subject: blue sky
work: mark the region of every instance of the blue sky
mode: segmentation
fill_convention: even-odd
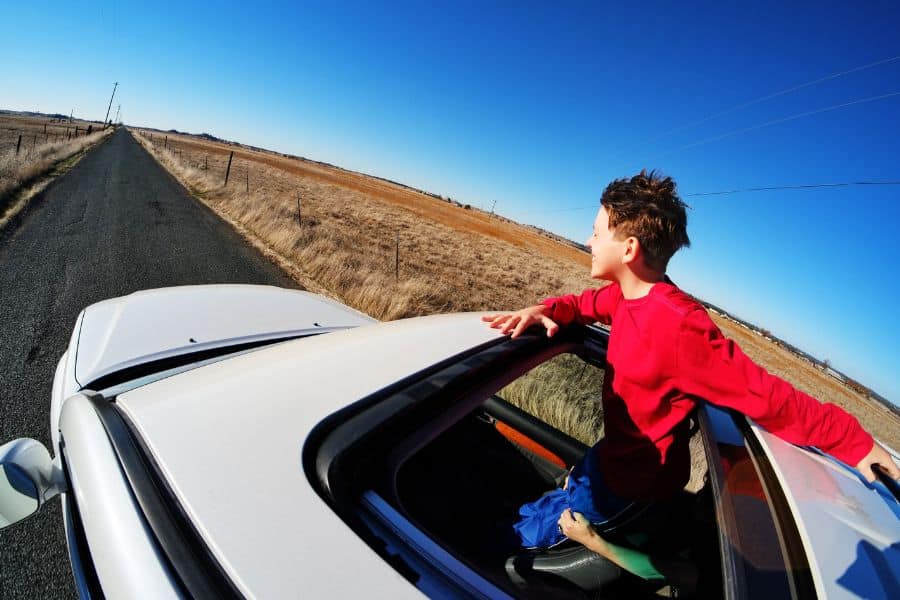
[[[900,58],[896,29],[900,10],[894,3],[665,3],[552,3],[540,2],[244,3],[228,2],[36,2],[4,6],[4,21],[17,24],[0,35],[0,107],[103,118],[114,80],[125,123],[208,133],[382,176],[476,205],[546,228],[580,241],[587,237],[600,194],[608,181],[651,166],[675,177],[688,204],[692,247],[673,258],[669,275],[685,289],[763,327],[832,364],[892,400],[900,403],[900,322],[895,313],[900,287],[900,186],[872,186],[700,196],[693,194],[760,186],[900,180],[900,96],[883,96],[900,91]],[[830,79],[704,120],[725,110],[807,82],[885,60],[889,62]]]

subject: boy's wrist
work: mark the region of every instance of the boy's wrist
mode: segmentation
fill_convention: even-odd
[[[552,315],[554,308],[555,304],[555,300],[547,299],[534,306],[535,309],[540,309],[543,316],[548,316]]]

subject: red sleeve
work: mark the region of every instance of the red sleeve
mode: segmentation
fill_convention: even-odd
[[[568,324],[575,321],[586,324],[600,322],[607,325],[611,323],[613,313],[621,296],[621,291],[618,284],[613,283],[599,289],[587,289],[579,295],[568,295],[546,299],[541,302],[549,308],[548,317],[562,325]]]
[[[783,439],[794,444],[815,446],[853,467],[873,448],[873,440],[854,417],[836,405],[820,402],[763,369],[746,356],[734,342],[725,338],[703,309],[697,309],[685,316],[680,328],[676,358],[677,377],[681,391],[718,405],[736,410],[751,418],[761,426]]]

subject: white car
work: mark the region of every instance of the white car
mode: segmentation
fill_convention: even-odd
[[[602,376],[608,332],[598,327],[570,327],[552,339],[530,334],[513,340],[490,329],[474,314],[443,315],[382,323],[314,294],[261,286],[183,286],[142,292],[88,306],[79,316],[69,348],[56,371],[51,412],[54,457],[35,440],[19,439],[0,447],[0,526],[16,523],[59,494],[76,588],[82,598],[110,598],[455,597],[649,597],[677,589],[664,580],[644,581],[575,544],[536,553],[504,545],[503,526],[521,504],[551,488],[588,447],[509,403],[515,394],[545,394],[549,369],[564,373],[563,397]],[[662,557],[694,565],[698,573],[697,596],[734,598],[900,598],[900,503],[886,484],[867,485],[855,471],[826,456],[782,442],[740,416],[703,406],[694,418],[709,466],[703,487],[606,534],[652,559]]]

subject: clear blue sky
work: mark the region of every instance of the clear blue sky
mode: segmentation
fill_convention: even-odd
[[[862,187],[702,196],[687,194],[771,185],[900,180],[900,96],[890,96],[787,120],[792,116],[900,91],[900,60],[840,76],[696,123],[710,115],[818,78],[900,56],[900,10],[895,3],[680,3],[621,4],[522,2],[261,3],[231,2],[36,2],[4,6],[5,33],[0,38],[0,107],[67,113],[102,120],[114,80],[125,123],[208,133],[383,176],[488,209],[495,200],[498,212],[581,241],[587,236],[600,193],[609,180],[652,166],[674,176],[691,206],[689,230],[694,245],[673,258],[669,274],[684,288],[759,325],[832,364],[895,402],[900,402],[900,320],[896,311],[900,294],[900,186]]]

